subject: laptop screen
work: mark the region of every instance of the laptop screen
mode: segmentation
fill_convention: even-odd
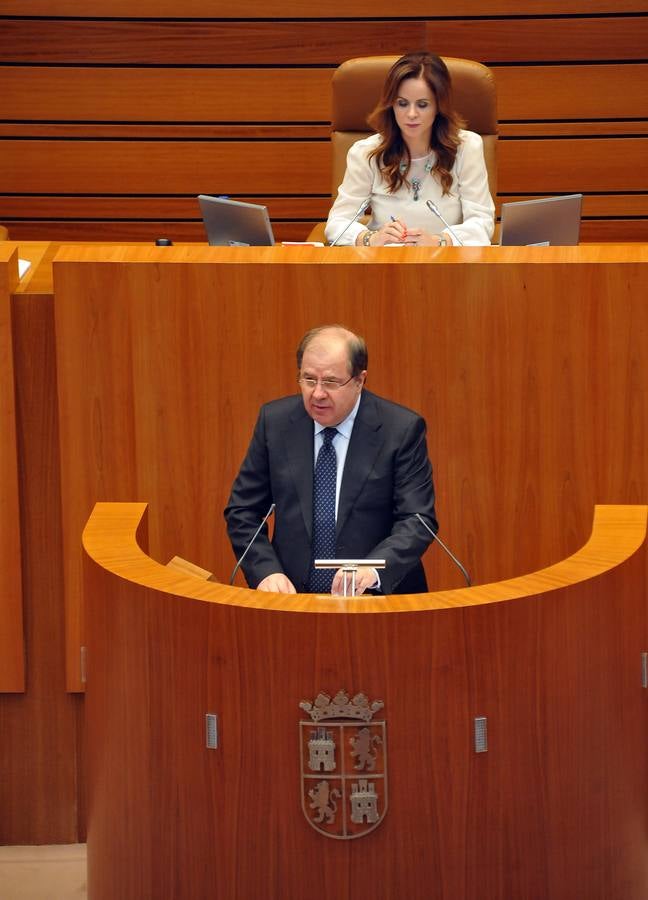
[[[213,246],[273,246],[275,242],[268,212],[265,206],[232,200],[228,198],[199,195],[198,199],[208,239],[208,243]]]
[[[503,203],[501,209],[500,246],[521,246],[537,244],[548,244],[552,246],[578,245],[581,219],[582,193],[516,202]]]

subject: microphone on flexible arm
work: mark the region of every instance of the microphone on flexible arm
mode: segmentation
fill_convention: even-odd
[[[273,501],[253,536],[245,548],[245,550],[237,561],[231,576],[229,583],[231,585],[233,584],[235,577],[244,559],[254,543],[262,529],[273,512],[276,505]]]
[[[355,223],[360,216],[364,213],[371,202],[371,196],[366,197],[354,215],[337,237],[328,245],[331,247],[337,245],[338,242],[343,236],[351,225]]]
[[[426,204],[433,214],[439,218],[446,227],[454,239],[460,246],[464,246],[464,244],[447,221],[440,211],[437,205],[432,200],[427,200]]]
[[[417,512],[415,516],[432,536],[459,569],[462,573],[466,581],[468,587],[472,587],[472,583],[469,574],[461,563],[453,554],[440,538],[433,530],[419,513]]]

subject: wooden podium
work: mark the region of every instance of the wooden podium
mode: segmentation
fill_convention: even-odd
[[[471,248],[271,248],[62,246],[54,261],[56,361],[61,459],[61,491],[69,689],[79,689],[79,647],[85,643],[79,536],[96,500],[147,501],[157,513],[150,521],[150,550],[157,560],[177,554],[226,579],[233,565],[221,515],[251,435],[260,403],[297,391],[295,349],[306,329],[336,320],[364,335],[369,347],[368,388],[421,413],[426,419],[442,535],[479,584],[537,570],[570,554],[587,540],[594,503],[648,502],[648,460],[644,438],[648,431],[648,371],[645,348],[648,329],[648,246],[629,247]],[[462,577],[438,550],[425,555],[428,584],[436,588],[462,585]]]
[[[597,506],[590,540],[574,556],[533,574],[474,588],[419,595],[349,600],[305,595],[285,597],[215,584],[167,568],[148,557],[145,503],[99,503],[84,529],[87,626],[88,871],[90,900],[259,900],[352,900],[356,898],[427,900],[575,900],[644,900],[648,887],[648,769],[646,765],[648,691],[642,685],[642,655],[648,647],[646,615],[646,506]],[[349,840],[334,839],[310,826],[318,811],[304,801],[303,770],[302,702],[342,690],[385,702],[376,717],[385,722],[384,743],[372,742],[379,759],[381,821],[374,829]],[[217,716],[217,748],[206,749],[205,715]],[[475,720],[487,728],[487,750],[476,753]],[[372,770],[366,766],[358,775],[371,782]]]

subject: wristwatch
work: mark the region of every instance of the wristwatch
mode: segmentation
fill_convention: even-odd
[[[363,236],[362,241],[362,245],[366,247],[370,247],[370,240],[375,231],[367,229]]]

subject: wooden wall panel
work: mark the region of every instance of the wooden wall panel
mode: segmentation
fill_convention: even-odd
[[[167,219],[196,220],[198,216],[195,197],[109,197],[95,196],[73,197],[36,197],[14,196],[4,203],[9,214],[24,208],[29,214],[29,218],[53,219],[57,214],[63,219],[82,219],[86,217],[93,217],[104,220],[117,219],[145,219],[157,221]],[[271,217],[278,219],[286,218],[301,219],[325,216],[330,204],[329,197],[307,196],[291,197],[254,196],[249,201],[268,206]],[[603,195],[589,194],[583,200],[583,213],[585,217],[622,215],[624,211],[637,216],[648,216],[648,194],[633,194]],[[533,199],[534,195],[524,194],[507,195],[506,201]]]
[[[580,238],[582,242],[601,243],[610,242],[614,243],[623,242],[640,241],[644,243],[648,242],[648,221],[644,219],[635,220],[622,218],[616,219],[606,219],[584,220],[581,225]]]
[[[153,221],[103,220],[96,221],[55,219],[50,221],[12,223],[12,235],[17,240],[37,240],[38,234],[45,228],[54,240],[61,242],[106,241],[119,243],[130,242],[147,242],[153,244],[158,237],[169,238],[177,243],[189,242],[207,244],[207,239],[205,229],[201,219],[190,222],[176,222],[167,220]],[[305,240],[320,220],[315,218],[296,221],[289,220],[273,222],[273,232],[276,242],[294,240],[297,234],[300,240]]]
[[[621,6],[575,0],[565,6],[544,0],[526,6],[522,17],[511,0],[463,0],[451,13],[425,4],[408,8],[408,19],[393,19],[393,9],[360,0],[353,6],[327,9],[327,20],[289,0],[267,17],[254,0],[235,10],[203,0],[191,0],[179,16],[175,0],[165,0],[152,11],[144,0],[134,6],[95,0],[79,18],[77,4],[52,0],[5,1],[2,7],[4,36],[0,54],[7,86],[0,97],[0,139],[21,187],[0,186],[0,214],[15,234],[46,238],[48,220],[26,222],[29,213],[6,213],[1,202],[26,194],[51,196],[125,192],[159,196],[161,183],[181,200],[199,192],[227,192],[245,198],[264,192],[287,197],[329,194],[328,161],[309,145],[310,140],[327,142],[330,105],[329,82],[334,67],[347,57],[422,49],[475,58],[493,67],[500,87],[501,137],[532,141],[536,139],[608,137],[614,140],[648,135],[646,42],[648,38],[648,2],[631,0]],[[514,178],[517,190],[534,195],[562,190],[591,192],[608,181],[609,159],[621,158],[624,144],[613,147],[610,157],[587,156],[583,181],[578,164],[547,142],[540,148],[552,157],[538,159],[538,146],[528,149],[535,165],[520,172],[515,148],[500,160],[500,190]],[[176,141],[302,141],[301,146],[267,148],[279,158],[271,175],[265,163],[249,165],[257,147],[235,149],[236,161],[223,154],[177,147],[186,167],[195,155],[195,177],[174,182],[174,164],[162,178],[156,173],[166,164],[164,142]],[[136,168],[117,172],[114,150],[107,145],[105,170],[95,147],[83,161],[87,143],[75,151],[64,139],[85,141],[124,140],[124,162]],[[646,154],[634,153],[639,168],[627,171],[623,189],[600,187],[611,196],[644,193]],[[642,241],[646,222],[628,208],[619,212],[623,234]],[[209,169],[219,165],[232,172],[240,157],[249,174],[215,186]],[[282,237],[300,240],[306,233],[297,217],[285,217],[277,225]],[[284,153],[288,166],[308,166],[311,179],[285,178]],[[148,152],[150,141],[161,142],[143,171],[137,157]],[[562,160],[566,168],[557,179],[542,170]],[[62,219],[56,235],[83,236]],[[590,234],[604,235],[608,226],[601,216],[598,227],[589,222]],[[97,220],[91,226],[93,236],[102,237]],[[17,150],[11,143],[19,139],[31,142]],[[104,236],[114,234],[109,223]]]
[[[29,218],[62,219],[79,218],[117,219],[121,218],[158,220],[169,219],[186,219],[196,220],[200,217],[196,197],[162,197],[106,196],[53,197],[44,195],[32,197],[23,195],[8,197],[3,205],[8,215],[19,215],[22,210]],[[250,202],[267,205],[272,219],[304,219],[325,217],[330,206],[330,197],[257,195],[250,198]]]
[[[259,123],[150,123],[44,122],[21,123],[18,127],[0,123],[0,138],[23,139],[67,139],[80,140],[103,139],[123,139],[131,141],[148,140],[244,140],[248,141],[265,140],[330,140],[331,124],[297,123],[293,124]]]
[[[358,56],[399,54],[419,49],[432,49],[442,55],[476,59],[485,63],[536,61],[645,59],[648,40],[648,18],[610,15],[602,17],[435,19],[377,21],[373,19],[318,22],[300,21],[180,21],[88,20],[48,20],[16,19],[3,22],[4,43],[0,47],[0,61],[7,63],[112,64],[169,65],[223,66],[232,64],[275,65],[280,59],[293,65],[338,65],[342,60]]]
[[[635,135],[648,136],[648,120],[635,120],[622,119],[607,121],[594,120],[588,121],[563,121],[499,122],[499,138],[516,137],[528,138],[547,137],[591,137],[595,136],[624,137]]]
[[[79,793],[83,779],[83,764],[79,757],[80,718],[83,709],[80,698],[65,692],[65,621],[63,611],[63,583],[60,478],[53,309],[50,280],[50,293],[27,294],[23,284],[12,300],[20,504],[26,664],[26,693],[14,696],[0,695],[0,844],[33,844],[72,843],[84,838],[84,823],[79,821]],[[37,251],[33,256],[38,260],[44,255]]]
[[[18,195],[7,199],[3,205],[10,216],[21,210],[28,212],[28,218],[53,219],[58,216],[62,219],[75,219],[96,218],[101,220],[124,219],[161,221],[165,219],[186,220],[198,220],[199,214],[195,197],[83,196],[79,197],[23,196]],[[281,197],[269,195],[257,195],[250,198],[250,202],[266,205],[273,220],[287,219],[304,220],[325,217],[330,205],[330,198],[317,196]],[[591,193],[583,198],[583,214],[585,218],[630,215],[648,218],[648,193],[624,194],[597,194]],[[511,194],[506,197],[506,201],[533,199],[533,194]]]
[[[142,65],[201,65],[206,66],[235,64],[276,65],[279,59],[292,64],[319,64],[336,65],[344,59],[359,56],[391,53],[424,47],[426,40],[426,21],[329,21],[324,28],[321,22],[286,21],[183,21],[175,22],[153,21],[50,21],[46,23],[26,19],[8,21],[6,25],[7,43],[0,50],[0,61],[40,63],[128,63],[135,59]]]
[[[24,690],[25,683],[20,525],[16,433],[16,414],[14,388],[14,360],[10,293],[16,288],[18,277],[18,261],[17,250],[9,245],[0,243],[0,501],[0,692],[19,692]]]
[[[0,191],[20,193],[28,177],[35,193],[84,192],[110,192],[110,187],[119,182],[120,190],[155,194],[162,181],[166,192],[180,194],[248,194],[251,186],[250,172],[254,170],[254,186],[260,191],[271,193],[327,194],[330,184],[330,150],[326,142],[217,142],[17,141],[4,142],[5,167],[0,173]],[[500,194],[527,192],[529,184],[533,184],[534,192],[609,191],[648,191],[647,138],[629,138],[518,140],[501,140],[498,152]],[[612,154],[619,154],[625,165],[601,167],[601,161],[610,159]],[[37,162],[45,157],[51,159],[50,167],[38,169]]]
[[[65,120],[73,110],[75,120],[134,122],[203,122],[274,123],[283,121],[317,123],[331,121],[331,69],[265,69],[262,78],[258,69],[124,68],[61,67],[56,69],[8,65],[3,70],[4,91],[0,97],[0,118],[17,120],[28,108],[31,120]],[[562,119],[573,120],[602,119],[648,119],[648,64],[614,65],[569,65],[495,67],[499,117],[501,121]],[[79,79],[83,79],[84,91],[79,93]]]
[[[30,120],[63,120],[67,119],[100,121],[231,122],[276,122],[288,119],[292,122],[330,122],[330,83],[332,71],[325,69],[267,69],[260,75],[258,70],[243,69],[137,68],[35,68],[10,66],[3,69],[4,89],[0,98],[0,117],[4,119],[21,119],[28,108]],[[84,91],[78,91],[80,80]]]
[[[104,220],[94,221],[58,219],[12,223],[12,234],[16,240],[34,241],[44,228],[58,242],[80,242],[92,240],[98,242],[146,242],[152,244],[159,237],[169,238],[176,243],[206,243],[205,229],[201,221],[183,222],[165,220],[153,221]],[[643,219],[611,218],[582,219],[580,236],[581,242],[590,243],[648,241],[648,220]],[[279,221],[273,222],[273,231],[276,241],[307,240],[312,230],[321,222],[321,218]]]
[[[476,59],[486,64],[514,62],[620,60],[645,59],[648,21],[645,17],[615,16],[570,18],[559,14],[556,18],[535,18],[523,17],[429,21],[426,25],[427,47],[442,55]],[[612,11],[610,3],[606,12]]]
[[[340,0],[327,4],[326,9],[305,6],[298,0],[276,0],[272,7],[272,16],[278,18],[320,19],[325,15],[331,18],[370,18],[393,17],[395,7],[387,0]],[[83,7],[84,17],[178,19],[179,11],[176,0],[138,0],[136,7],[128,0],[88,0]],[[264,0],[248,0],[234,8],[225,0],[185,0],[181,10],[183,18],[248,19],[267,18],[269,10]],[[0,15],[79,18],[79,6],[76,0],[1,0]],[[556,15],[610,13],[611,0],[525,0],[524,15]],[[451,5],[452,16],[520,16],[520,7],[516,0],[457,0]],[[425,17],[448,14],[448,7],[431,5],[429,0],[412,0],[407,9],[408,15]],[[618,13],[648,13],[647,0],[619,0],[612,11]]]
[[[180,141],[176,142],[132,141],[7,141],[2,146],[4,162],[0,175],[0,192],[21,192],[27,180],[35,193],[111,193],[117,184],[122,192],[157,194],[163,184],[165,193],[183,193],[246,194],[252,186],[258,191],[273,193],[328,193],[330,189],[330,147],[324,142],[274,142]],[[46,159],[50,162],[47,166],[39,165]]]
[[[626,192],[630,190],[648,192],[648,138],[601,138],[599,139],[512,140],[500,141],[498,152],[498,188],[501,196],[513,192],[524,192],[532,182],[535,193],[569,193],[577,191],[593,191]],[[623,160],[623,165],[602,165],[602,161]]]
[[[500,120],[594,119],[648,119],[648,64],[608,65],[564,65],[524,67],[516,66],[494,68],[498,97],[498,116]],[[617,128],[622,131],[624,125],[618,123]]]

